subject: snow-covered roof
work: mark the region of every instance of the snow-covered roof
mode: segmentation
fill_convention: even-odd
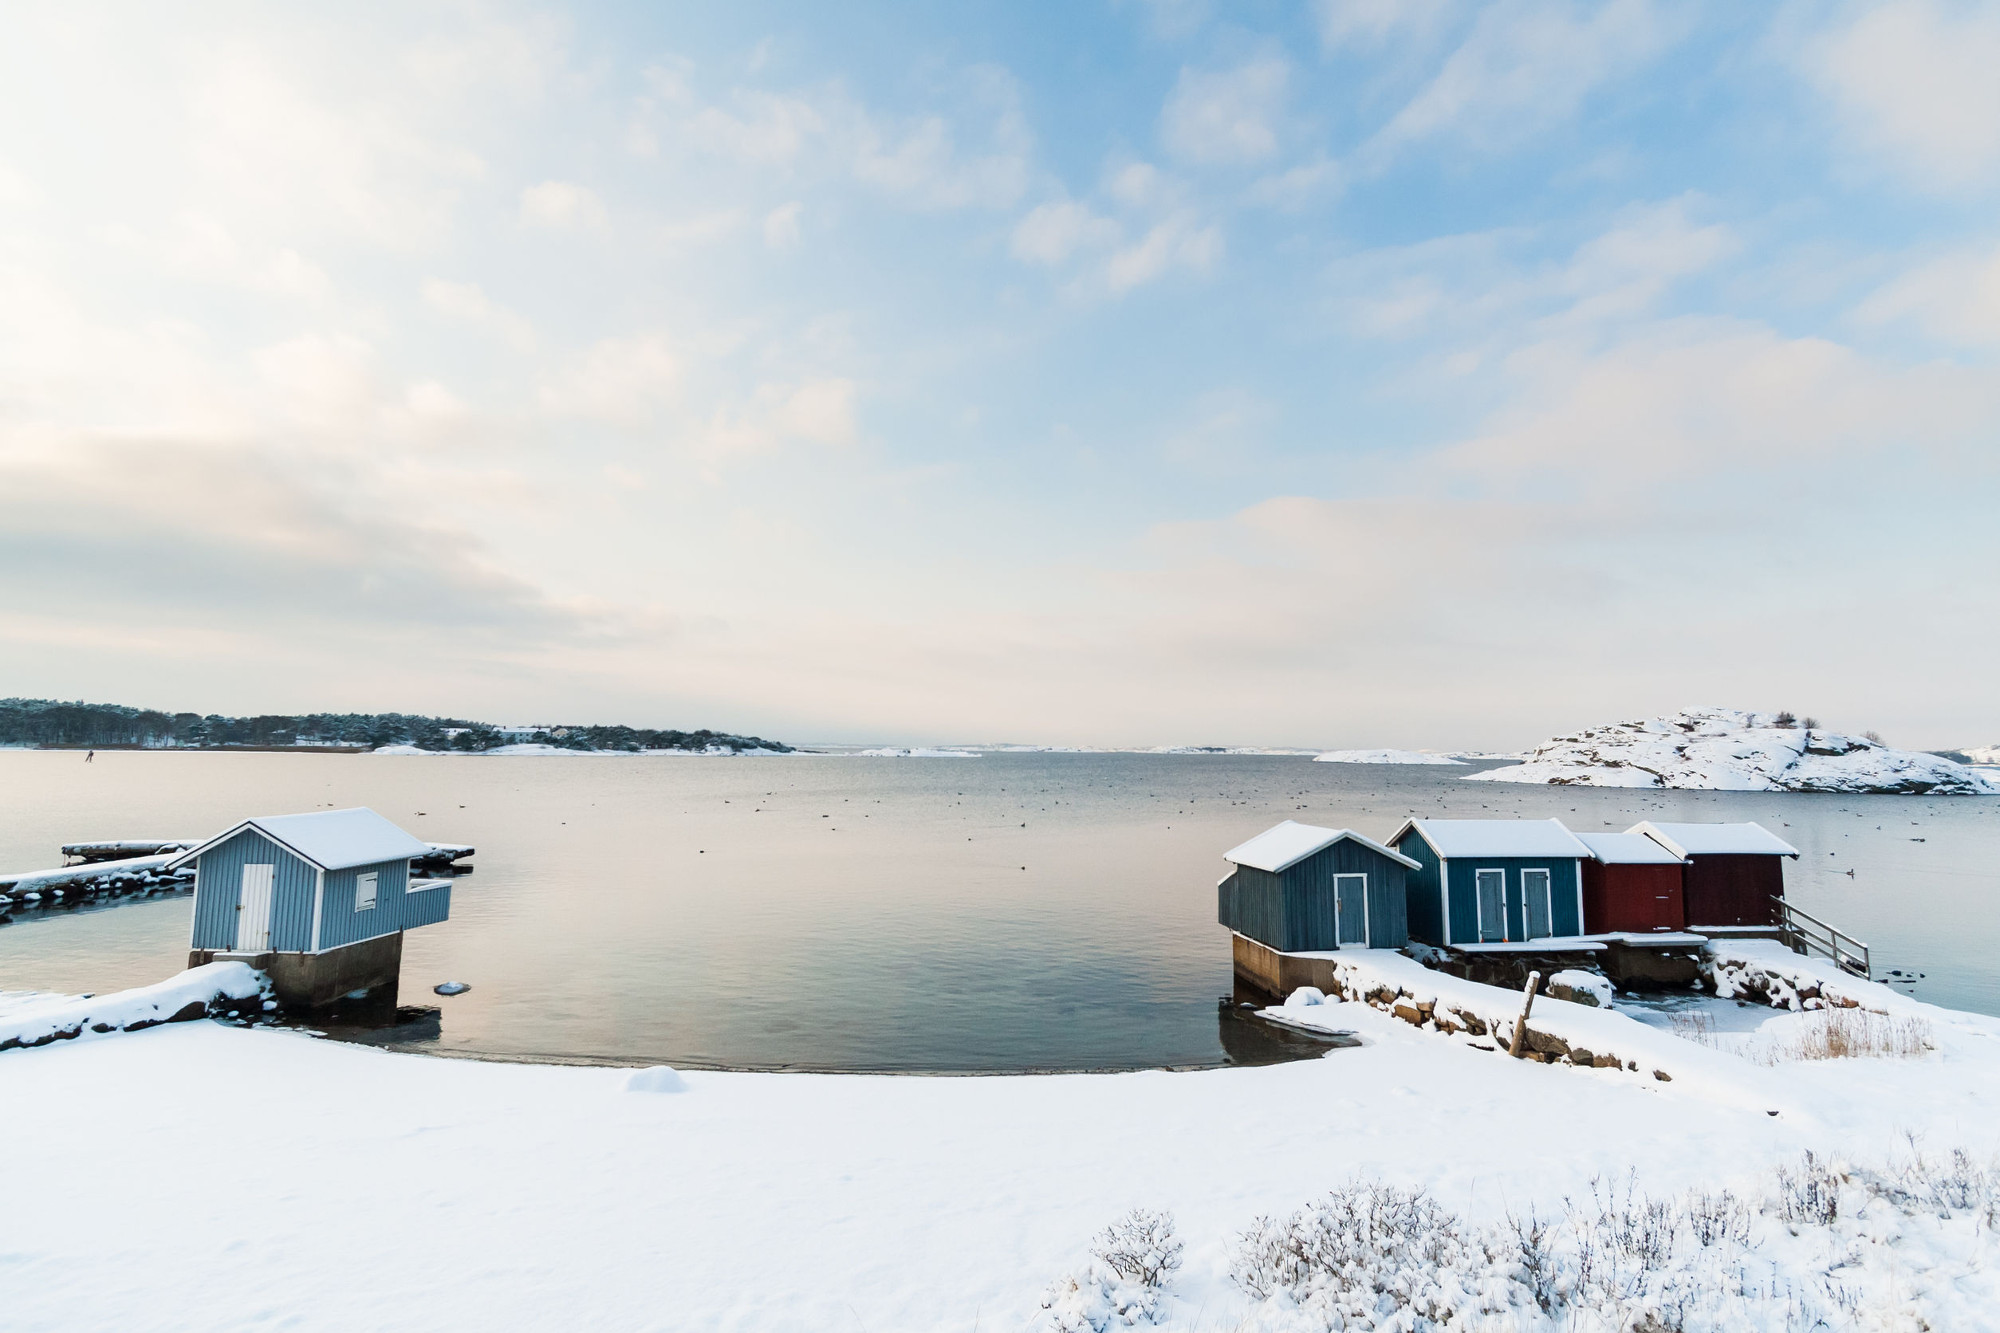
[[[1470,856],[1587,858],[1591,851],[1558,820],[1487,820],[1413,819],[1406,820],[1389,841],[1399,844],[1413,828],[1442,857],[1448,859]]]
[[[367,807],[350,809],[250,818],[177,857],[174,864],[184,864],[245,829],[252,827],[325,871],[424,856],[431,847]]]
[[[1592,858],[1603,864],[1680,864],[1683,858],[1653,839],[1637,833],[1580,833],[1575,836],[1589,848]]]
[[[1799,851],[1756,823],[1657,823],[1645,821],[1633,826],[1628,832],[1645,835],[1681,856],[1762,854],[1799,857]]]
[[[1277,873],[1342,840],[1352,840],[1411,868],[1419,868],[1419,863],[1403,854],[1348,829],[1330,829],[1287,820],[1225,853],[1225,860],[1240,865]]]

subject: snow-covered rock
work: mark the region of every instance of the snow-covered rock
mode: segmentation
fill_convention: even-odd
[[[1359,750],[1341,750],[1322,753],[1314,757],[1316,762],[1388,765],[1428,765],[1461,766],[1463,761],[1440,754],[1394,749],[1363,749]]]
[[[0,1016],[0,1051],[44,1045],[89,1034],[135,1031],[169,1022],[188,1021],[238,1007],[262,1006],[271,996],[269,978],[239,961],[222,961],[196,967],[155,985],[102,995],[77,997],[52,995],[8,1007]]]
[[[688,1084],[678,1071],[669,1066],[654,1066],[636,1070],[626,1078],[625,1091],[639,1093],[680,1093],[688,1090]]]
[[[1779,725],[1778,715],[1730,709],[1687,709],[1670,716],[1611,724],[1552,739],[1530,751],[1523,764],[1466,775],[1467,780],[1678,789],[1956,795],[2000,795],[2000,783],[1970,768],[1932,754],[1898,750],[1869,739],[1794,725]]]

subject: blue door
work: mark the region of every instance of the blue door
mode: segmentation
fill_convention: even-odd
[[[1366,903],[1367,876],[1360,873],[1335,875],[1338,919],[1338,941],[1341,946],[1355,945],[1365,947],[1367,942]]]

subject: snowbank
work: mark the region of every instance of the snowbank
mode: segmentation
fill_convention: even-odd
[[[859,757],[912,758],[981,758],[978,752],[960,749],[919,748],[903,749],[885,747],[854,752]]]
[[[1440,754],[1394,749],[1333,750],[1316,755],[1315,762],[1392,765],[1422,765],[1463,766],[1463,761]]]
[[[1873,741],[1814,728],[1778,725],[1775,715],[1726,709],[1688,709],[1672,716],[1618,723],[1552,739],[1533,749],[1522,764],[1466,775],[1467,780],[1675,789],[1960,795],[2000,795],[2000,782],[1937,755],[1893,749]]]
[[[192,882],[193,870],[172,868],[171,863],[180,853],[176,853],[98,861],[79,866],[32,871],[0,873],[0,898],[33,899],[157,887]]]
[[[256,1002],[260,1008],[269,995],[269,979],[242,962],[216,962],[188,970],[152,986],[90,997],[48,996],[38,1003],[31,1000],[0,1014],[0,1052],[93,1034],[137,1031],[163,1023],[188,1021]]]
[[[1020,1330],[1040,1316],[1051,1279],[1074,1269],[1107,1225],[1136,1207],[1171,1213],[1184,1251],[1157,1327],[1179,1331],[1308,1327],[1248,1296],[1228,1275],[1258,1217],[1283,1219],[1359,1179],[1428,1193],[1471,1227],[1553,1216],[1636,1168],[1638,1190],[1666,1198],[1691,1188],[1755,1199],[1807,1149],[1881,1163],[1917,1134],[1928,1154],[1993,1147],[1989,1108],[2000,1103],[2000,1045],[1991,1033],[1937,1021],[1937,1050],[1923,1058],[1759,1067],[1656,1031],[1647,1036],[1692,1051],[1663,1083],[1645,1072],[1507,1060],[1357,1002],[1291,1009],[1357,1032],[1363,1044],[1311,1062],[1187,1073],[931,1078],[678,1072],[679,1092],[630,1090],[636,1071],[430,1059],[314,1040],[291,1032],[183,1022],[114,1041],[74,1041],[0,1056],[0,1126],[32,1129],[34,1150],[9,1159],[9,1215],[30,1220],[6,1239],[8,1330],[159,1327],[190,1311],[204,1329],[647,1328],[665,1330]],[[1979,1328],[2000,1272],[1967,1220],[1894,1214],[1842,1183],[1843,1230],[1772,1231],[1751,1258],[1753,1279],[1773,1288],[1824,1273],[1908,1312],[1900,1327]],[[1891,1285],[1876,1266],[1843,1267],[1863,1231],[1907,1262]],[[1444,1002],[1454,981],[1368,954],[1360,960],[1386,980],[1420,982]],[[1622,1016],[1541,999],[1534,1017],[1569,1027]],[[218,1183],[218,1163],[269,1164]],[[1761,1012],[1767,1022],[1799,1023],[1814,1016]],[[1479,1002],[1502,1020],[1511,1001]],[[326,1261],[332,1226],[341,1262]]]

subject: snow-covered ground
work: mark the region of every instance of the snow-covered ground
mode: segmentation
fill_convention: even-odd
[[[1363,1040],[1314,1062],[1187,1073],[946,1078],[633,1071],[438,1060],[199,1020],[0,1053],[0,1122],[33,1146],[8,1160],[4,1311],[9,1330],[104,1328],[859,1330],[1023,1329],[1038,1319],[1049,1283],[1080,1266],[1095,1232],[1134,1206],[1170,1210],[1186,1252],[1160,1319],[1180,1331],[1314,1327],[1282,1298],[1256,1303],[1228,1274],[1258,1217],[1283,1218],[1357,1179],[1422,1190],[1473,1225],[1495,1226],[1626,1181],[1661,1195],[1696,1186],[1756,1197],[1807,1148],[1866,1165],[1907,1153],[1906,1131],[1934,1155],[1964,1145],[1985,1161],[1996,1146],[1990,1108],[2000,1104],[2000,1022],[1894,999],[1904,1012],[1928,1017],[1933,1048],[1918,1057],[1760,1065],[1646,1018],[1542,1000],[1534,1016],[1634,1031],[1678,1071],[1665,1083],[1645,1072],[1516,1062],[1355,1002],[1304,1011]],[[2000,1298],[2000,1268],[1961,1224],[1863,1210],[1847,1231],[1771,1236],[1753,1256],[1762,1282],[1832,1279],[1946,1329]],[[1868,1268],[1853,1225],[1893,1232],[1894,1276]],[[1540,1329],[1533,1308],[1471,1327]],[[1762,1022],[1806,1023],[1822,1015],[1765,1010]],[[1402,971],[1410,960],[1367,954],[1359,963]],[[1504,991],[1466,1000],[1505,1008]],[[1920,1327],[1885,1319],[1855,1327]]]
[[[1760,791],[1771,790],[1860,793],[2000,794],[2000,783],[1960,764],[1926,753],[1898,750],[1868,739],[1798,726],[1779,726],[1775,715],[1728,709],[1687,709],[1671,716],[1617,723],[1551,739],[1529,752],[1524,763],[1467,775],[1468,780],[1631,787]]]
[[[1316,762],[1393,765],[1433,765],[1462,766],[1462,760],[1435,753],[1394,749],[1332,750],[1315,756]]]
[[[903,758],[977,758],[982,756],[976,751],[954,748],[930,748],[922,747],[907,749],[884,747],[855,752],[858,757]]]

